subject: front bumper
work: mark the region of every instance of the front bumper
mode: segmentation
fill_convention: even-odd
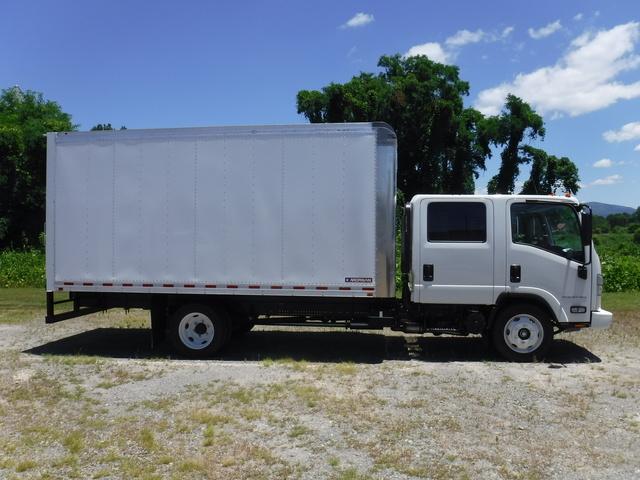
[[[609,327],[612,323],[613,319],[613,315],[611,312],[601,309],[597,310],[591,311],[591,328],[596,329],[605,329]]]

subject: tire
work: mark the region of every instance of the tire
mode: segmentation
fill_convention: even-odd
[[[226,311],[199,304],[191,304],[180,308],[172,314],[169,323],[169,337],[174,350],[181,355],[191,358],[207,358],[221,350],[225,345],[230,336],[230,325]]]
[[[506,306],[499,312],[492,327],[492,338],[493,344],[498,353],[509,361],[520,362],[527,362],[543,360],[551,345],[553,338],[553,326],[548,313],[540,307],[528,304]]]
[[[236,320],[233,325],[233,336],[238,337],[245,335],[251,331],[255,325],[253,321],[249,318],[245,318],[247,319]]]

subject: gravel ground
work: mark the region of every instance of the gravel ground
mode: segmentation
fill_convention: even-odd
[[[387,331],[369,333],[261,328],[235,340],[219,358],[208,361],[176,360],[150,350],[146,314],[112,312],[46,326],[39,320],[0,325],[0,478],[236,478],[369,479],[449,478],[528,479],[640,478],[640,314],[620,313],[611,331],[589,331],[559,336],[546,363],[522,364],[504,363],[488,352],[479,338],[401,336]]]

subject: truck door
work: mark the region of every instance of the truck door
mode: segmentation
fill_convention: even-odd
[[[543,298],[554,311],[559,321],[590,322],[590,302],[591,266],[582,267],[584,257],[578,216],[573,206],[567,203],[512,199],[507,203],[506,216],[507,233],[506,292],[534,295]],[[583,270],[583,279],[579,275],[579,269]]]
[[[425,198],[421,200],[419,212],[420,238],[420,264],[414,280],[414,286],[419,292],[418,299],[422,303],[461,304],[493,304],[494,251],[493,204],[490,199],[459,197],[461,198]]]

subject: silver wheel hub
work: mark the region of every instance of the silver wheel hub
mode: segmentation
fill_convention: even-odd
[[[203,349],[209,346],[214,339],[215,331],[213,323],[207,315],[199,312],[193,312],[184,316],[179,323],[179,338],[184,345],[190,349],[197,350]]]
[[[544,330],[539,320],[531,315],[525,314],[521,314],[510,318],[506,323],[504,329],[504,340],[508,347],[515,352],[520,353],[529,353],[539,348],[543,341],[544,337]]]

